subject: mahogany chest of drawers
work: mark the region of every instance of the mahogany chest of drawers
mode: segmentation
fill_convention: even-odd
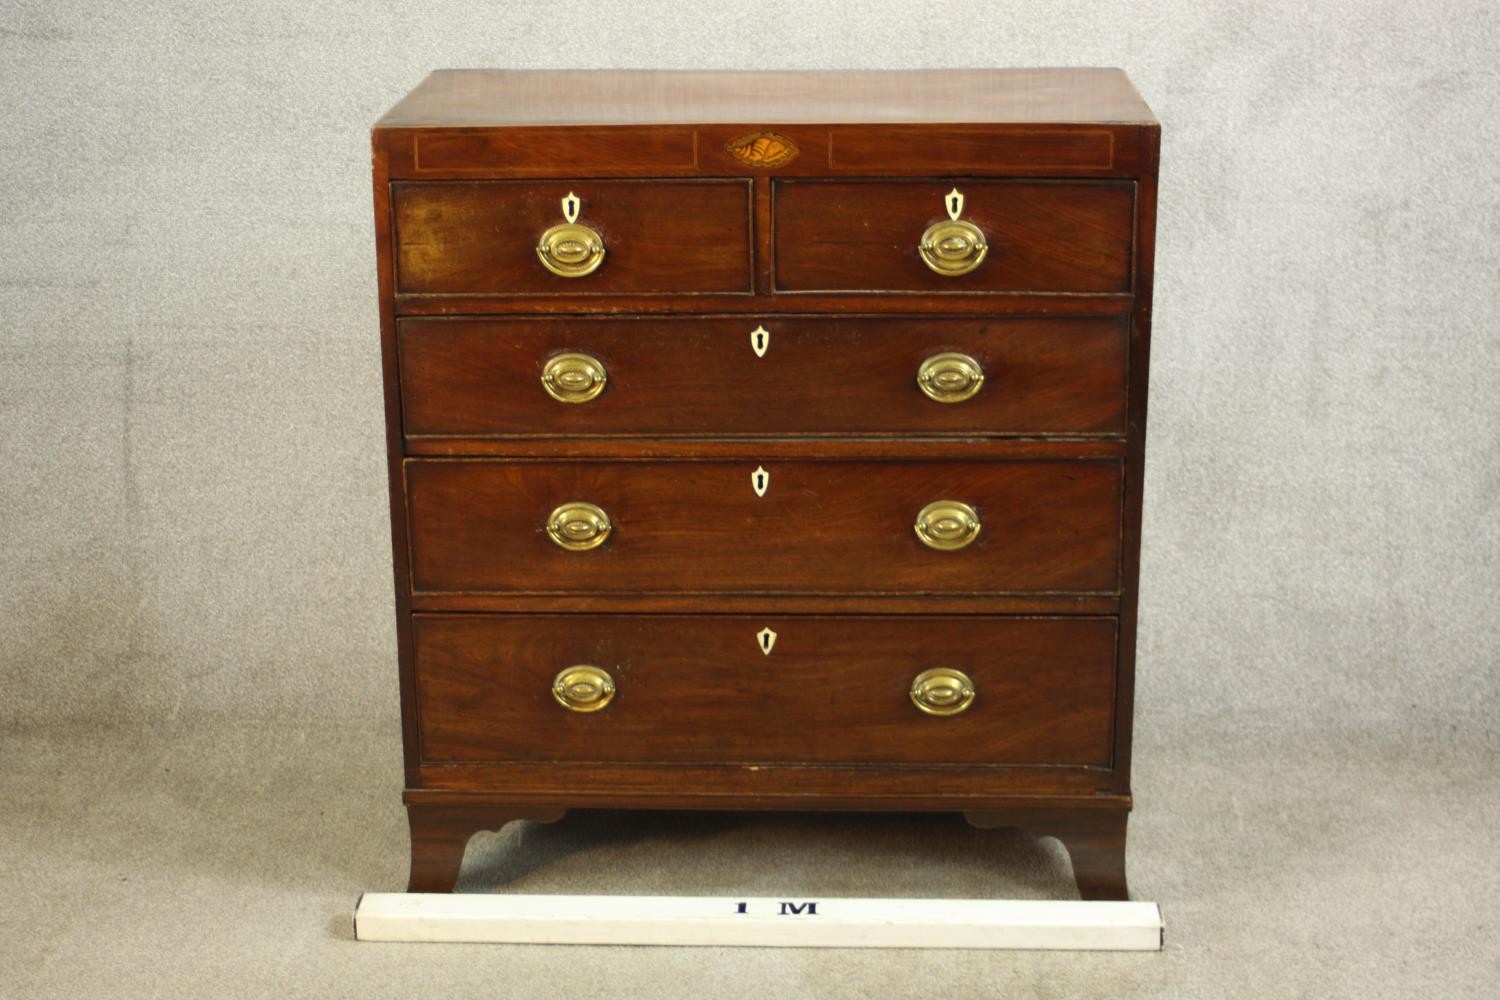
[[[859,72],[435,72],[375,125],[372,145],[412,890],[451,890],[470,834],[518,818],[553,821],[571,808],[913,810],[960,812],[978,826],[1018,826],[1063,840],[1083,897],[1123,898],[1159,125],[1119,70],[1070,69]]]

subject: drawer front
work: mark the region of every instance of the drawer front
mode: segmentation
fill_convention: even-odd
[[[541,616],[416,616],[414,626],[422,760],[429,762],[586,761],[617,762],[771,762],[1109,766],[1111,757],[1116,631],[1114,619],[957,617]],[[973,700],[958,714],[933,715],[918,709],[910,692],[917,675],[934,668],[960,671],[972,683]],[[605,671],[613,687],[612,699],[595,711],[570,710],[553,692],[555,680],[569,668],[587,665]],[[776,635],[765,654],[767,631]]]
[[[1120,466],[1116,460],[916,461],[510,461],[417,459],[406,461],[413,589],[418,592],[645,593],[655,592],[894,593],[1117,592],[1120,549]],[[924,509],[939,501],[967,504],[980,529],[966,547],[940,550],[925,545],[914,528]],[[927,515],[928,536],[940,545],[964,541],[964,521],[949,504]],[[558,524],[561,538],[586,550],[566,549],[548,530]],[[576,504],[592,504],[600,513],[588,514]]]
[[[895,319],[795,317],[486,320],[482,319],[405,319],[398,324],[405,433],[414,436],[724,436],[848,434],[1124,434],[1127,322],[1124,318],[983,319],[942,315]],[[558,385],[573,372],[574,386]]]
[[[776,287],[780,291],[1033,292],[1050,293],[1125,293],[1130,291],[1134,182],[1051,182],[957,181],[847,181],[779,180],[774,195]],[[946,197],[955,189],[964,196],[959,220],[977,227],[987,248],[976,268],[961,274],[938,273],[925,263],[919,246],[931,226],[950,220]]]
[[[573,295],[637,293],[748,293],[751,289],[750,182],[739,180],[677,180],[621,181],[579,180],[575,181],[412,182],[392,184],[398,292],[424,294]],[[564,199],[571,193],[579,199],[575,222],[592,230],[604,252],[595,269],[583,275],[561,276],[545,266],[536,249],[549,229],[566,224]]]

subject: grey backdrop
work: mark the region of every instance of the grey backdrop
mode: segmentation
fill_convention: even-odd
[[[0,485],[1,843],[0,959],[37,995],[300,989],[317,996],[444,983],[449,996],[547,980],[557,989],[660,996],[735,975],[797,995],[977,994],[981,984],[1060,995],[1454,995],[1494,988],[1497,875],[1500,546],[1500,21],[1489,3],[898,3],[785,0],[683,7],[663,2],[121,4],[0,2]],[[399,948],[351,944],[346,913],[359,890],[398,887],[404,860],[367,127],[430,68],[444,66],[876,67],[1115,64],[1128,70],[1164,125],[1143,560],[1132,887],[1167,909],[1169,952],[1151,958],[990,955],[948,960],[864,953]],[[645,892],[839,890],[868,894],[1066,894],[1066,862],[1056,848],[1013,837],[1016,870],[961,827],[745,819],[656,824],[621,817],[482,839],[479,890]],[[919,850],[941,836],[962,845],[978,874]]]

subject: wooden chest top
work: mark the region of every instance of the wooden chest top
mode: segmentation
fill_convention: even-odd
[[[857,124],[885,122],[1066,123],[1155,124],[1156,119],[1122,70],[1111,68],[1015,69],[972,69],[736,71],[668,70],[532,70],[454,69],[435,71],[377,121],[377,127],[457,127],[519,125],[764,123]]]
[[[1110,69],[1017,70],[957,69],[890,71],[562,71],[448,70],[433,73],[375,124],[390,154],[390,177],[497,176],[684,176],[769,171],[792,176],[855,176],[874,173],[1081,176],[1133,176],[1148,145],[1141,132],[1158,128],[1155,120],[1122,71]]]

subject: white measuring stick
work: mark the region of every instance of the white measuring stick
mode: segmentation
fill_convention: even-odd
[[[1159,906],[1149,902],[942,899],[790,898],[366,893],[355,906],[355,938],[366,941],[723,946],[953,948],[1156,951],[1162,948],[1163,924]]]

